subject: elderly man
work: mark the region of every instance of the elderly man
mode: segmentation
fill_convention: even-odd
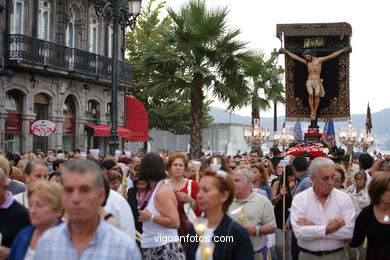
[[[36,247],[36,252],[35,259],[132,259],[141,259],[140,252],[134,241],[130,239],[122,232],[108,224],[100,217],[98,212],[103,202],[106,195],[105,193],[103,172],[95,162],[88,160],[78,160],[70,163],[64,168],[62,178],[64,189],[62,200],[65,210],[69,217],[69,221],[63,224],[46,231],[40,239]]]
[[[0,239],[0,260],[4,259],[8,259],[9,254],[11,245],[14,239],[22,228],[29,225],[29,220],[28,213],[27,209],[14,200],[11,192],[7,190],[8,188],[7,176],[6,175],[2,168],[0,168],[0,234],[2,234],[2,239]]]
[[[324,259],[335,260],[348,259],[344,248],[347,240],[352,238],[354,226],[355,211],[351,199],[346,193],[334,188],[335,170],[335,165],[333,161],[328,158],[321,157],[313,160],[310,166],[309,172],[314,186],[296,195],[293,200],[291,210],[291,223],[301,249],[299,256],[300,260]]]
[[[248,222],[246,228],[250,236],[254,251],[254,260],[263,259],[262,252],[264,235],[275,233],[276,229],[276,225],[274,213],[272,205],[266,197],[252,191],[253,175],[252,171],[247,168],[238,168],[233,171],[233,180],[235,191],[235,198],[229,209],[230,213],[240,207],[243,208]],[[235,217],[232,213],[233,219]]]

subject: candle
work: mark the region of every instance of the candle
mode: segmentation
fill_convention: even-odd
[[[204,256],[206,260],[210,258],[211,257],[213,253],[214,247],[213,245],[204,245],[203,249],[204,251]]]
[[[198,223],[194,225],[194,228],[197,234],[201,236],[202,235],[203,235],[206,230],[207,226],[206,227],[206,223]]]

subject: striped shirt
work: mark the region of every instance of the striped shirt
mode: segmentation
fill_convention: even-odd
[[[140,252],[134,240],[130,240],[128,236],[121,231],[105,223],[103,219],[101,218],[94,237],[92,240],[79,255],[71,239],[68,222],[52,228],[46,231],[39,240],[36,249],[35,260],[49,260],[54,259],[58,260],[87,259],[108,259],[112,260],[129,259],[142,259]]]

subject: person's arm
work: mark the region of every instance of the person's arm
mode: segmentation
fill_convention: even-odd
[[[196,181],[192,181],[191,186],[192,186],[191,189],[192,189],[191,196],[195,203],[195,207],[193,207],[193,209],[197,217],[200,217],[201,213],[200,209],[199,209],[197,196],[198,188],[198,183],[197,185]]]
[[[306,219],[305,210],[305,198],[303,192],[295,196],[292,202],[291,211],[290,218],[291,216],[291,225],[293,230],[296,237],[300,239],[309,240],[321,238],[325,238],[327,229],[327,225],[302,225],[298,222],[302,220],[302,219]]]
[[[281,189],[278,194],[277,190],[279,185],[279,181],[275,181],[273,185],[272,186],[272,203],[273,205],[277,204],[277,203],[282,197],[281,195],[280,197]]]
[[[156,209],[160,212],[161,216],[154,216],[153,222],[159,225],[169,228],[173,228],[178,229],[180,225],[180,221],[178,211],[178,207],[177,203],[176,198],[173,192],[166,184],[162,184],[158,190],[155,196],[155,205]],[[148,219],[145,220],[150,220],[152,215],[149,211],[148,213],[150,214]]]
[[[364,241],[366,236],[367,224],[367,220],[368,216],[369,208],[364,208],[360,213],[356,219],[354,227],[352,240],[349,246],[355,248],[360,246]]]
[[[327,235],[326,238],[330,239],[339,240],[347,240],[351,239],[354,231],[355,213],[356,215],[355,210],[351,200],[349,196],[344,196],[344,200],[342,204],[342,217],[340,217],[344,220],[345,224],[345,225],[339,229]]]
[[[307,64],[307,61],[304,59],[289,51],[285,49],[281,49],[281,52],[288,55],[289,56],[293,59],[294,59],[302,63]]]
[[[344,47],[344,48],[339,50],[339,51],[334,52],[331,54],[327,56],[323,57],[319,57],[319,60],[322,62],[332,59],[349,50],[349,47]]]

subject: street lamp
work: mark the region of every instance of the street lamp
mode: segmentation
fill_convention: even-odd
[[[288,147],[294,140],[294,136],[290,133],[288,133],[285,126],[284,125],[281,133],[277,132],[274,133],[274,145],[277,146],[282,146],[283,152],[285,151],[285,147]]]
[[[355,146],[356,140],[357,132],[355,128],[352,127],[352,120],[349,121],[348,129],[342,128],[339,129],[339,139],[347,148],[348,154],[352,155],[353,149],[354,144]]]
[[[261,150],[261,145],[267,142],[269,138],[270,134],[270,130],[269,128],[261,127],[260,129],[260,123],[259,119],[254,119],[253,127],[246,127],[244,130],[244,137],[247,143],[252,145],[252,147]]]
[[[359,138],[357,143],[359,147],[363,150],[363,153],[367,153],[368,148],[369,148],[373,145],[374,141],[374,136],[370,133],[368,133],[365,129],[363,130],[362,130]]]
[[[103,17],[106,22],[113,24],[112,56],[112,78],[111,101],[111,126],[109,142],[109,153],[113,156],[119,145],[119,140],[117,128],[118,124],[117,102],[118,90],[117,79],[118,81],[118,46],[119,24],[123,26],[123,30],[128,26],[133,31],[135,27],[137,18],[140,13],[141,3],[142,0],[95,0],[95,12],[98,17]]]

